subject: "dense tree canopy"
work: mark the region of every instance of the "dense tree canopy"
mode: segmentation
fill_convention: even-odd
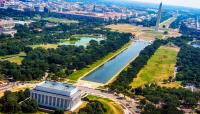
[[[101,102],[97,101],[88,101],[90,102],[86,105],[87,106],[79,110],[78,114],[105,114],[107,110],[106,109]]]
[[[131,34],[127,34],[114,32],[111,32],[106,29],[93,29],[97,27],[97,26],[105,24],[105,22],[93,21],[86,19],[77,19],[74,17],[67,17],[63,15],[59,14],[52,13],[28,12],[23,12],[17,11],[10,9],[5,10],[0,8],[1,15],[5,17],[13,17],[14,19],[25,20],[29,18],[32,19],[36,16],[45,17],[51,17],[72,19],[79,20],[79,23],[69,24],[59,23],[54,27],[46,27],[47,20],[37,20],[29,25],[20,25],[16,24],[15,29],[19,32],[12,38],[11,36],[3,35],[0,36],[0,56],[15,54],[22,52],[26,52],[26,56],[20,65],[6,61],[0,62],[0,74],[7,78],[13,78],[16,80],[23,80],[41,79],[44,74],[48,71],[55,80],[59,77],[65,77],[72,73],[75,70],[81,69],[110,53],[115,51],[121,47],[130,40]],[[100,42],[92,41],[89,44],[86,48],[81,46],[80,47],[70,46],[60,46],[56,49],[50,49],[46,50],[41,48],[31,49],[30,45],[50,43],[51,45],[52,43],[57,44],[62,39],[70,39],[71,35],[82,34],[95,34],[93,33],[102,35],[106,37],[106,39]],[[37,28],[42,29],[42,31],[36,31]]]
[[[29,89],[25,89],[27,90],[17,92],[13,92],[7,91],[4,93],[4,96],[0,98],[0,112],[9,113],[18,113],[22,111],[22,112],[27,113],[32,113],[37,112],[38,108],[37,102],[34,100],[29,100],[25,101],[24,101],[26,98],[30,97],[29,92],[30,94]],[[20,102],[23,101],[22,104],[19,104],[19,102]]]
[[[93,40],[89,42],[89,44],[86,48],[82,46],[76,47],[78,46],[61,46],[56,49],[48,49],[48,50],[41,48],[37,48],[33,50],[26,48],[28,51],[27,55],[22,62],[21,66],[7,61],[0,62],[0,73],[5,74],[8,78],[12,77],[16,80],[24,80],[41,79],[44,75],[47,70],[51,73],[55,74],[55,76],[60,77],[65,77],[72,73],[74,70],[78,70],[83,68],[87,66],[100,59],[106,55],[111,52],[113,52],[120,48],[126,43],[130,40],[131,34],[121,33],[99,30],[93,30],[93,32],[104,34],[107,38],[103,41],[99,42]],[[86,31],[82,31],[83,34]]]
[[[200,86],[200,63],[199,65],[200,61],[200,50],[199,48],[195,48],[191,46],[186,46],[182,47],[178,55],[177,65],[178,69],[177,80],[182,81],[183,81],[184,84],[189,84],[194,85],[198,87]]]
[[[177,107],[183,106],[189,108],[195,107],[198,101],[199,101],[200,97],[199,93],[192,92],[189,90],[184,89],[180,88],[179,89],[173,88],[162,88],[158,86],[154,85],[150,85],[152,86],[147,86],[144,88],[139,88],[135,89],[135,94],[144,96],[146,101],[150,101],[150,103],[148,102],[142,103],[142,107],[144,107],[142,114],[178,114],[182,114],[184,113],[176,108]],[[157,105],[157,109],[156,107]]]

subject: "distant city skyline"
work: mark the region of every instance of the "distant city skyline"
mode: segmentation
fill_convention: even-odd
[[[157,3],[163,2],[163,4],[169,5],[182,6],[196,8],[200,9],[200,0],[132,0],[130,1],[144,2],[150,3],[154,3],[159,4]]]

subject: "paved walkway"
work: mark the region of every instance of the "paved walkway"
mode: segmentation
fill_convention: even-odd
[[[92,81],[80,80],[78,82],[73,85],[85,87],[92,88],[94,89],[99,87],[103,85],[103,83],[91,82]]]
[[[140,112],[140,110],[135,106],[139,106],[138,105],[134,99],[121,97],[112,93],[105,91],[92,88],[90,88],[82,86],[78,86],[78,87],[83,93],[81,94],[85,94],[85,93],[101,97],[108,98],[112,100],[121,105],[124,110],[124,113],[127,114],[139,114]]]

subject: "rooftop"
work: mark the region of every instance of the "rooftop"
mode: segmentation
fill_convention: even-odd
[[[49,81],[45,81],[40,83],[35,87],[35,90],[46,92],[54,94],[57,94],[67,96],[71,96],[79,90],[74,86],[70,84],[66,84],[59,82]]]
[[[41,86],[54,89],[65,91],[71,91],[76,88],[74,87],[76,86],[74,86],[70,84],[66,84],[58,82],[48,81],[43,82],[40,86]]]

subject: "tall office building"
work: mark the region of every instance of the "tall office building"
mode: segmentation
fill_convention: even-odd
[[[162,8],[162,1],[159,6],[159,10],[158,11],[156,24],[155,31],[158,31],[159,30],[159,26],[161,18]]]

